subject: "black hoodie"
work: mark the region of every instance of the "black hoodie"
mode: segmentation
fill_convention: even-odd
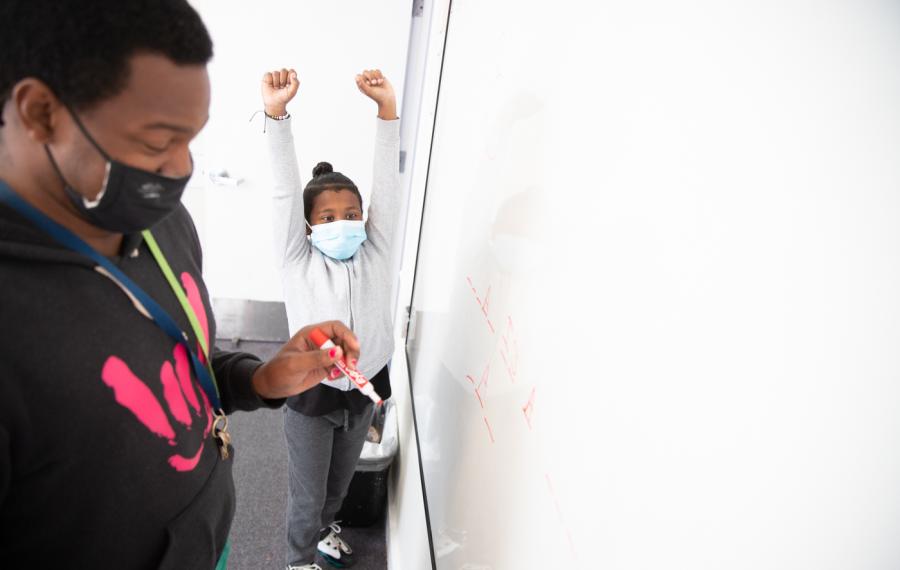
[[[0,201],[0,566],[7,568],[176,568],[180,570],[213,568],[224,547],[235,508],[232,459],[222,460],[210,431],[211,413],[205,394],[194,377],[186,354],[153,322],[141,314],[115,282],[97,272],[91,261],[62,247]],[[181,207],[152,230],[210,338],[215,339],[215,324],[201,273],[201,252],[195,228],[187,211]],[[176,297],[139,235],[125,237],[122,257],[113,261],[167,311],[198,346],[196,337]],[[284,401],[263,401],[254,392],[249,381],[261,362],[249,354],[213,351],[212,363],[226,412],[278,406]]]

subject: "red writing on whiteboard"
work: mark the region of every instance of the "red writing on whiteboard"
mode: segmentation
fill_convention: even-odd
[[[518,345],[511,317],[508,317],[506,329],[501,337],[502,345],[500,348],[500,354],[510,379],[514,384],[516,380],[518,365]]]
[[[491,287],[489,284],[484,300],[481,299],[470,277],[466,277],[469,286],[479,306],[489,328],[492,334],[496,331],[489,316],[490,297],[491,291]]]
[[[528,401],[522,408],[523,413],[529,429],[532,429],[532,417],[534,413],[534,404],[536,389],[533,387]]]
[[[483,419],[485,424],[487,428],[489,437],[492,444],[495,443],[495,440],[492,428],[488,419],[487,416],[483,416]]]
[[[471,375],[466,376],[467,380],[473,385],[476,398],[477,398],[482,409],[485,407],[490,370],[490,363],[485,368],[481,377],[477,383]]]
[[[485,409],[488,385],[490,373],[490,362],[485,368],[480,379],[477,382],[474,377],[470,375],[466,375],[466,380],[473,386],[475,395],[482,410]],[[482,416],[489,435],[491,444],[495,443],[494,432],[486,414]]]
[[[554,505],[560,524],[567,538],[568,544],[573,555],[577,560],[577,555],[571,531],[566,523],[560,504],[552,483],[549,473],[545,473],[545,478],[550,496]]]

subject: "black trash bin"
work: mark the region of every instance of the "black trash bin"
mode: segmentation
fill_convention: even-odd
[[[351,527],[369,526],[378,521],[383,512],[387,496],[388,473],[398,449],[398,426],[395,406],[392,399],[388,399],[375,414],[373,421],[373,427],[380,437],[378,442],[366,441],[363,447],[357,467],[342,506],[335,518],[343,525]]]

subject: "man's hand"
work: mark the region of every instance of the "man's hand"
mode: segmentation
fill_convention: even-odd
[[[296,71],[293,69],[284,69],[264,73],[262,80],[262,84],[261,88],[265,111],[270,116],[282,116],[287,114],[286,105],[293,99],[297,92],[300,84]]]
[[[320,381],[335,374],[334,362],[342,357],[349,366],[354,366],[359,357],[359,343],[351,330],[337,320],[305,327],[293,336],[270,361],[261,366],[253,376],[252,383],[257,394],[263,398],[270,399],[284,398],[298,394],[318,385]],[[313,328],[320,328],[336,345],[334,349],[321,350],[307,337]]]
[[[384,120],[393,120],[397,119],[396,106],[396,98],[394,90],[390,82],[383,76],[381,71],[377,69],[375,70],[365,70],[356,76],[356,84],[359,90],[378,104],[378,117]]]

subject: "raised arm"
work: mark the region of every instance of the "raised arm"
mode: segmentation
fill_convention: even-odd
[[[276,258],[284,265],[308,253],[309,246],[306,234],[302,193],[303,189],[291,128],[291,120],[288,115],[287,105],[295,96],[299,87],[299,80],[295,70],[282,69],[263,74],[261,89],[266,117],[265,135],[272,168],[274,186],[272,191],[273,207],[273,228]]]
[[[400,123],[396,110],[396,97],[392,85],[383,75],[380,70],[367,70],[356,76],[356,83],[359,90],[378,104],[378,114],[374,155],[373,187],[371,193],[368,213],[367,232],[370,243],[387,256],[391,254],[396,231],[399,225],[400,205],[399,145]]]

